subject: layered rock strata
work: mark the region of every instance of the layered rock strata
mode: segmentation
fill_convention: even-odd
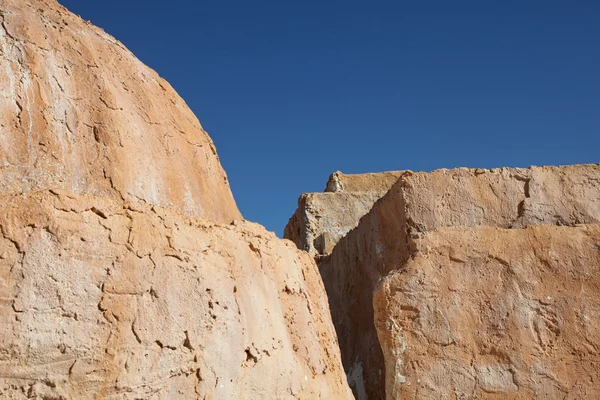
[[[0,399],[131,399],[352,398],[342,370],[337,342],[318,270],[311,257],[258,226],[242,220],[212,142],[191,111],[164,80],[134,57],[120,42],[50,0],[0,0],[0,297]]]
[[[329,256],[319,259],[319,268],[325,284],[347,374],[357,398],[436,398],[450,395],[459,398],[515,398],[598,397],[594,373],[600,360],[600,337],[594,333],[598,327],[600,287],[596,277],[600,264],[600,165],[577,165],[566,167],[534,167],[527,169],[460,169],[418,173],[406,172],[360,221],[357,227],[341,238]]]

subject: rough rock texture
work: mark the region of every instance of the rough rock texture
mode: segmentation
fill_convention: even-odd
[[[566,167],[534,167],[527,169],[460,169],[418,173],[406,172],[360,221],[357,227],[340,239],[331,254],[317,261],[325,284],[349,382],[358,398],[436,398],[450,395],[459,398],[594,398],[599,396],[595,372],[600,364],[600,343],[596,334],[600,295],[597,273],[600,268],[600,165],[577,165]]]
[[[167,82],[143,64],[119,42],[100,29],[76,17],[52,0],[0,0],[0,194],[18,194],[31,190],[53,187],[80,193],[165,206],[175,206],[186,214],[223,222],[241,218],[212,142],[192,112]]]
[[[402,229],[406,225],[401,221],[402,205],[393,199],[399,190],[399,184],[395,184],[386,195],[375,203],[372,210],[361,219],[358,227],[352,230],[337,243],[331,254],[318,260],[319,269],[327,292],[333,321],[338,337],[344,367],[351,387],[357,399],[381,399],[385,397],[385,373],[384,360],[374,324],[373,301],[373,292],[380,279],[393,269],[401,266],[401,258],[408,252]]]
[[[326,185],[325,192],[387,192],[390,188],[397,180],[404,171],[391,171],[375,173],[353,174],[343,174],[341,171],[337,171],[331,174]]]
[[[345,377],[323,287],[313,258],[255,224],[242,221],[212,144],[195,117],[165,81],[141,63],[118,42],[50,0],[0,0],[0,221],[0,399],[159,399],[352,398]]]
[[[301,249],[307,251],[315,256],[321,256],[329,254],[338,241],[342,237],[357,225],[360,218],[368,212],[376,201],[384,195],[397,180],[403,171],[361,174],[343,174],[339,171],[332,174],[329,179],[324,193],[306,193],[301,195],[298,201],[298,208],[290,220],[284,231],[284,237],[292,241]]]
[[[486,399],[514,398],[549,399],[600,399],[599,375],[600,365],[600,224],[591,224],[574,227],[534,226],[523,229],[504,229],[489,227],[443,228],[426,235],[415,243],[417,253],[400,270],[385,278],[376,291],[374,305],[377,326],[386,362],[386,392],[389,399],[405,398],[426,399],[448,397]]]
[[[406,218],[414,231],[429,231],[440,227],[485,225],[512,228],[544,224],[569,225],[596,222],[600,221],[600,167],[596,165],[575,165],[560,167],[503,168],[490,170],[474,169],[439,170],[429,173],[414,173],[403,180],[402,191],[406,208]]]
[[[0,252],[0,317],[3,332],[0,343],[0,398],[228,398],[344,398],[347,390],[325,295],[314,261],[290,242],[280,240],[256,224],[243,221],[229,226],[184,216],[166,208],[131,205],[91,196],[55,191],[43,191],[2,198]]]

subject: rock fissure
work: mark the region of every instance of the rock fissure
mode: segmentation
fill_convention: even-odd
[[[348,379],[357,398],[435,398],[452,393],[479,398],[494,395],[532,397],[562,397],[566,393],[595,393],[595,389],[578,378],[583,374],[588,377],[593,360],[584,355],[598,347],[600,336],[591,334],[576,320],[590,307],[596,310],[600,296],[600,284],[594,277],[600,263],[596,245],[600,218],[599,165],[575,165],[562,167],[533,167],[528,169],[440,170],[429,173],[401,172],[366,212],[353,203],[346,203],[356,220],[344,223],[353,227],[330,244],[324,256],[319,248],[307,249],[314,255],[326,288]],[[341,222],[334,201],[322,195],[304,194],[299,199],[299,208],[286,228],[285,236],[306,250],[306,237],[317,237]],[[360,196],[367,196],[369,185],[354,187],[344,182],[369,182],[377,179],[372,174],[352,176],[335,173],[327,187],[342,200],[350,197],[343,191],[348,187]],[[580,366],[566,371],[557,360],[559,355]],[[548,386],[548,377],[536,369],[543,364],[558,379]],[[584,300],[575,294],[583,284],[592,295]]]

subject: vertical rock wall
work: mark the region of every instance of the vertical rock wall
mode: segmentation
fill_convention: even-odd
[[[121,43],[51,0],[0,0],[0,295],[0,399],[274,399],[301,398],[344,399],[352,397],[345,378],[323,286],[313,259],[257,225],[242,220],[212,142],[188,107],[164,80],[134,57]]]
[[[402,173],[401,171],[365,174],[343,174],[339,171],[331,174],[324,193],[306,193],[301,195],[298,201],[298,207],[295,213],[291,218],[284,231],[284,237],[294,242],[300,249],[304,250],[317,257],[329,254],[337,242],[341,238],[358,224],[360,218],[368,212],[376,201],[386,193]]]
[[[598,397],[593,370],[600,361],[598,336],[594,334],[600,290],[595,275],[599,267],[598,226],[600,219],[600,165],[577,165],[565,167],[534,167],[527,169],[460,169],[418,173],[406,172],[360,221],[357,227],[341,238],[328,256],[317,260],[325,284],[349,382],[359,398],[435,398],[451,394],[457,398],[518,398]]]

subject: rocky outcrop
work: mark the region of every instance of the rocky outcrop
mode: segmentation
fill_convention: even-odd
[[[0,251],[2,340],[0,348],[0,392],[3,398],[264,398],[344,398],[347,388],[343,375],[325,293],[312,259],[256,224],[241,221],[231,226],[183,216],[174,210],[146,205],[134,205],[92,196],[49,190],[2,198]]]
[[[600,355],[600,248],[600,224],[571,227],[546,225],[515,229],[503,229],[486,226],[466,228],[443,228],[427,234],[415,243],[416,253],[403,267],[385,278],[374,292],[375,321],[385,359],[387,397],[391,399],[402,398],[427,399],[444,397],[451,393],[457,398],[495,399],[502,398],[554,399],[561,398],[600,398],[600,389],[597,384]]]
[[[76,17],[52,0],[0,0],[0,83],[4,89],[0,94],[0,324],[0,399],[88,399],[96,398],[131,399],[350,398],[324,289],[312,258],[258,225],[242,220],[211,141],[187,106],[167,84],[109,35]]]
[[[596,335],[600,285],[596,278],[600,264],[600,165],[577,165],[566,167],[534,167],[527,169],[460,169],[418,173],[406,172],[360,221],[357,227],[341,238],[329,256],[319,259],[319,268],[325,284],[347,374],[357,398],[436,398],[451,393],[458,398],[554,398],[568,396],[586,398],[598,397],[593,368],[600,360],[600,337]]]
[[[337,242],[347,233],[357,225],[361,217],[367,213],[376,201],[384,195],[397,180],[403,171],[361,174],[343,174],[338,171],[331,175],[323,193],[306,193],[301,195],[298,201],[298,207],[295,213],[290,219],[284,231],[284,237],[294,242],[300,249],[304,250],[317,257],[329,254]]]
[[[15,194],[50,187],[127,201],[177,207],[182,213],[222,222],[230,222],[241,217],[231,194],[226,176],[219,162],[213,143],[191,111],[168,83],[141,62],[119,42],[100,29],[74,16],[53,0],[0,0],[0,85],[3,89],[0,95],[0,194]]]

